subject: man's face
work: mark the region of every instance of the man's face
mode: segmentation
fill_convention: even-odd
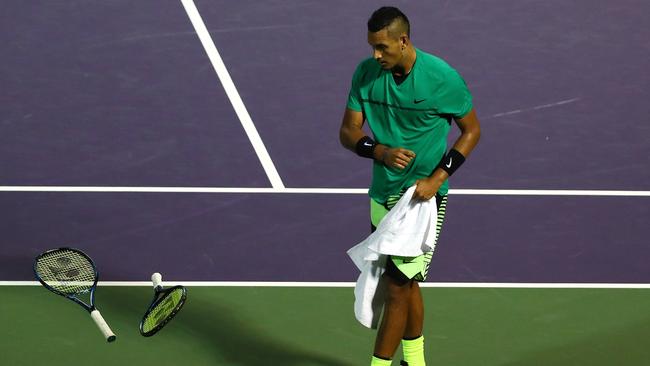
[[[388,70],[393,68],[401,61],[403,56],[402,49],[402,42],[400,38],[395,38],[389,35],[388,28],[387,27],[377,32],[368,32],[368,42],[372,48],[373,52],[373,58],[378,61],[383,69]]]

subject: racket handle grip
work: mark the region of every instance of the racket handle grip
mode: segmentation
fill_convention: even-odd
[[[90,314],[92,318],[95,322],[104,336],[107,342],[113,342],[116,338],[115,334],[112,331],[100,313],[96,308]]]
[[[152,273],[151,279],[154,288],[162,287],[162,275],[159,273],[154,273],[153,275]]]

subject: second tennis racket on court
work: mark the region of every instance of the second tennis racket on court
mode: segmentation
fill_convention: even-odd
[[[143,317],[139,327],[141,335],[148,337],[152,336],[162,329],[182,308],[186,301],[187,295],[187,291],[185,287],[180,285],[175,286],[165,289],[162,284],[162,275],[159,273],[154,273],[151,278],[154,290],[154,297]]]

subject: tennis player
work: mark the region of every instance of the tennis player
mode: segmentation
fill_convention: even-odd
[[[340,140],[343,146],[360,156],[373,160],[372,182],[369,190],[371,223],[374,229],[408,187],[417,184],[413,199],[428,200],[436,196],[438,211],[437,235],[445,215],[448,187],[447,179],[460,167],[479,141],[480,125],[473,107],[471,94],[459,73],[440,58],[414,47],[410,39],[410,25],[407,17],[396,7],[382,7],[375,11],[368,21],[368,42],[372,49],[372,57],[361,62],[354,73],[340,132]],[[424,309],[418,281],[425,281],[432,253],[426,253],[417,258],[390,257],[381,280],[387,289],[383,316],[377,334],[371,366],[390,365],[397,347],[402,343],[405,364],[412,366],[425,365],[423,327]],[[451,149],[447,152],[447,137],[453,121],[462,132]],[[366,120],[374,138],[367,136],[361,128]]]

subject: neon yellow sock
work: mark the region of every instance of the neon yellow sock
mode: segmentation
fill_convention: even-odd
[[[392,360],[386,360],[373,356],[371,361],[371,365],[369,366],[391,366],[392,362]]]
[[[412,340],[401,340],[404,359],[410,366],[426,366],[424,355],[424,338],[425,337],[421,336],[417,338]]]

